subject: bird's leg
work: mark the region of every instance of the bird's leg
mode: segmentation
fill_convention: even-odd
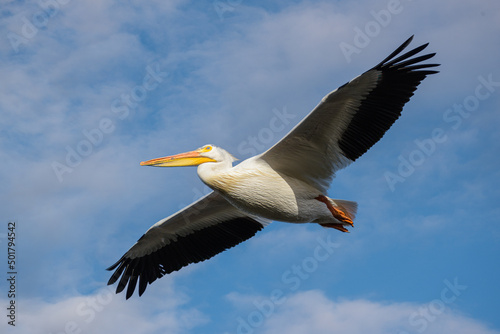
[[[344,223],[351,224],[349,225],[353,226],[353,222],[351,218],[350,219],[349,214],[333,206],[330,201],[326,196],[322,195],[319,196],[315,198],[315,199],[326,204],[327,207],[332,214],[333,217],[338,220]],[[349,231],[340,224],[332,223],[325,223],[323,224],[319,224],[325,227],[329,227],[334,228],[343,232],[347,232]]]

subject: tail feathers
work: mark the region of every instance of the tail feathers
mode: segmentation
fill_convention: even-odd
[[[337,206],[353,220],[354,220],[355,217],[357,212],[358,205],[356,202],[343,200],[335,199],[330,199],[333,204],[333,205]]]

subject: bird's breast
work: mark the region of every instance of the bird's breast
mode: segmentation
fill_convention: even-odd
[[[269,219],[290,222],[305,222],[311,219],[310,214],[304,214],[308,209],[308,205],[306,202],[318,196],[320,192],[302,181],[278,173],[274,171],[262,170],[257,169],[251,170],[244,170],[232,169],[214,176],[206,183],[212,188],[220,192],[229,202],[243,211]]]

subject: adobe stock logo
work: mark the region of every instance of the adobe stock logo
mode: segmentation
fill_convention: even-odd
[[[238,145],[237,149],[240,156],[252,156],[262,152],[268,144],[278,141],[277,140],[276,136],[286,128],[291,121],[296,118],[296,115],[287,112],[287,108],[285,105],[280,112],[276,107],[271,112],[275,115],[269,119],[268,126],[260,129],[256,135],[250,135]]]
[[[20,47],[27,44],[35,38],[39,34],[40,30],[46,29],[51,19],[57,15],[60,11],[62,6],[67,4],[72,0],[40,0],[36,2],[39,6],[39,10],[33,13],[30,18],[23,16],[21,19],[22,23],[18,32],[19,33],[11,31],[7,33],[7,38],[10,43],[12,48],[16,53],[20,51]]]
[[[91,129],[83,129],[82,134],[83,138],[74,146],[66,145],[66,156],[63,162],[57,161],[53,161],[51,165],[54,172],[59,182],[63,182],[65,174],[71,173],[82,163],[84,159],[92,154],[95,148],[99,147],[103,143],[106,136],[114,132],[116,128],[117,120],[110,117],[102,117],[99,121],[97,126]],[[139,103],[143,102],[147,97],[149,93],[156,89],[165,79],[168,73],[160,71],[159,63],[153,63],[145,67],[146,73],[143,78],[142,83],[137,85],[130,89],[128,93],[122,93],[119,98],[114,99],[111,103],[110,108],[111,114],[119,120],[124,120],[129,117],[130,111],[138,107]]]
[[[382,29],[387,27],[391,23],[394,16],[400,14],[403,10],[403,5],[400,0],[389,0],[385,9],[383,9],[376,11],[371,9],[370,14],[374,19],[366,22],[363,29],[357,26],[353,29],[355,33],[352,43],[341,42],[339,46],[348,63],[351,62],[353,54],[358,54],[371,43],[371,41],[381,33]]]
[[[431,323],[435,322],[438,318],[441,315],[446,311],[449,306],[455,302],[468,287],[467,285],[459,284],[457,276],[452,282],[446,278],[443,282],[445,286],[441,291],[440,297],[433,300],[427,304],[420,307],[409,315],[408,320],[409,324],[415,329],[417,333],[422,333],[429,327]],[[408,331],[402,331],[397,334],[410,334]]]
[[[305,281],[307,280],[317,271],[321,264],[326,262],[339,248],[340,244],[332,242],[329,235],[327,237],[317,237],[317,245],[314,249],[311,255],[304,258],[298,264],[296,263],[291,266],[281,274],[281,282],[286,289],[273,289],[268,295],[268,297],[253,301],[253,309],[246,317],[238,316],[236,319],[237,323],[236,334],[253,334],[257,328],[263,326],[267,319],[274,315],[278,308],[287,301],[287,294],[298,290]]]
[[[407,154],[401,154],[397,157],[399,162],[395,171],[387,171],[383,174],[390,190],[394,192],[398,184],[406,181],[421,166],[433,155],[438,151],[439,146],[448,141],[449,137],[447,133],[458,130],[462,125],[465,119],[467,119],[477,111],[483,102],[490,98],[500,87],[500,81],[494,81],[492,72],[486,76],[480,75],[477,78],[478,82],[472,94],[465,97],[461,103],[454,103],[453,106],[445,110],[442,117],[443,121],[447,124],[448,130],[443,127],[438,127],[432,130],[429,137],[421,140],[414,140],[414,148]]]
[[[243,1],[244,0],[228,0],[220,1],[218,0],[213,2],[213,6],[221,22],[224,20],[224,16],[226,12],[234,12],[235,9],[239,6],[240,6]]]

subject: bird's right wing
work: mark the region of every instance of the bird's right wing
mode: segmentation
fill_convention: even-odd
[[[107,270],[115,270],[107,285],[113,284],[120,279],[117,288],[117,293],[121,292],[128,285],[126,296],[127,299],[132,295],[139,281],[139,295],[143,294],[147,286],[164,275],[176,271],[189,264],[199,262],[210,258],[217,254],[250,238],[271,221],[251,216],[234,207],[215,191],[189,206],[155,224],[113,265]]]

